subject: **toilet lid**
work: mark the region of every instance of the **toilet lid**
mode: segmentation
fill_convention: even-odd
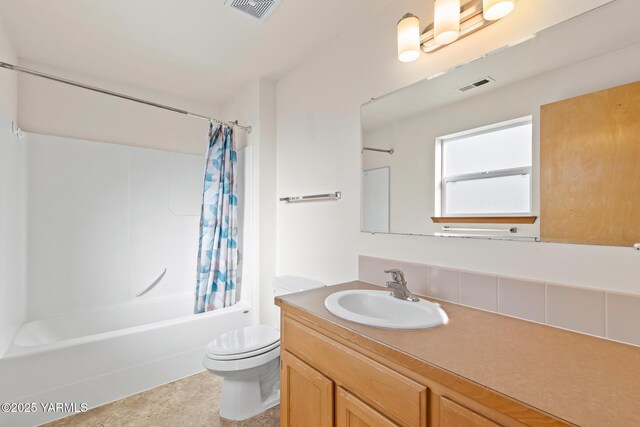
[[[266,347],[262,348],[252,351],[239,354],[222,355],[214,354],[207,352],[206,357],[211,360],[219,361],[223,361],[238,362],[238,361],[264,355],[271,352],[272,350],[276,349],[278,354],[280,349],[280,342],[278,341]]]
[[[270,326],[264,325],[255,325],[230,331],[214,339],[207,347],[207,354],[214,356],[225,356],[240,355],[262,349],[267,347],[271,347],[275,344],[279,343],[280,338],[280,334],[278,330]]]

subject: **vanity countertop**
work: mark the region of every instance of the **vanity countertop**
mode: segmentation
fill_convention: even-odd
[[[351,289],[380,289],[380,287],[362,282],[355,281],[343,284],[275,298],[277,304],[284,310],[294,311],[308,320],[321,326],[332,325],[331,331],[374,352],[388,356],[398,355],[398,360],[408,357],[414,362],[422,362],[445,370],[570,423],[583,426],[635,426],[640,424],[640,348],[540,324],[437,300],[449,316],[449,324],[429,330],[386,330],[358,324],[333,316],[324,306],[325,297],[335,292]]]

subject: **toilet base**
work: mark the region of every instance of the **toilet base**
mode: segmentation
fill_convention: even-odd
[[[242,421],[257,415],[279,404],[280,400],[280,391],[279,370],[280,358],[278,357],[269,363],[265,369],[265,373],[259,377],[245,378],[224,377],[221,391],[220,412],[220,417],[228,420],[237,421]]]

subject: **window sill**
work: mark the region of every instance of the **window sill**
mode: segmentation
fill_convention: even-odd
[[[495,224],[533,224],[537,220],[537,216],[495,216],[491,217],[430,217],[434,223],[469,223],[478,224],[482,223]]]

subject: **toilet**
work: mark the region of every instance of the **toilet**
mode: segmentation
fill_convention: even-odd
[[[280,361],[280,320],[278,308],[274,325],[255,325],[233,330],[217,337],[207,346],[203,360],[204,367],[213,373],[223,378],[220,406],[220,416],[225,419],[237,421],[248,419],[278,404],[280,399],[279,365]],[[295,276],[279,276],[274,279],[273,288],[275,296],[288,294],[322,287],[326,285],[314,280]]]

